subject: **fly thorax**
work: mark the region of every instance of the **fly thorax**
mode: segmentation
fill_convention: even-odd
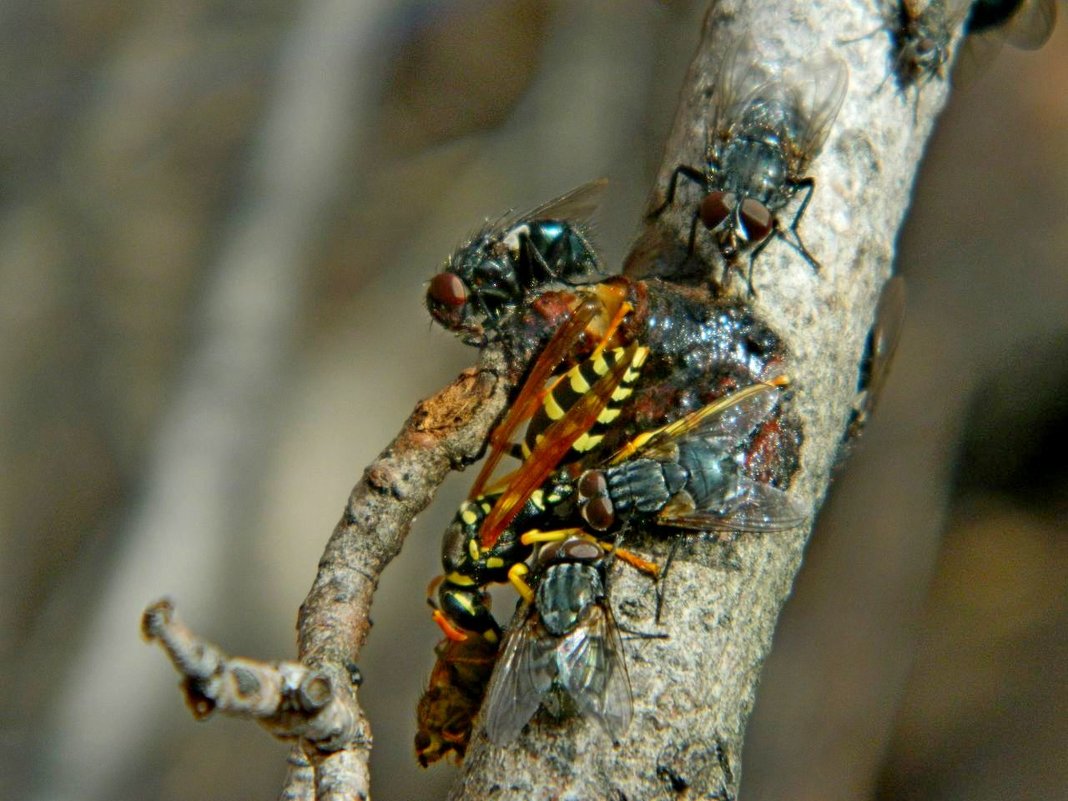
[[[633,513],[651,514],[657,512],[665,506],[672,495],[662,463],[651,459],[635,459],[605,471],[610,496],[617,514],[623,516]]]
[[[732,451],[705,440],[692,440],[679,444],[679,465],[685,469],[687,476],[685,488],[699,509],[714,510],[725,510],[731,508],[737,501],[741,493],[739,483],[741,468],[735,455]]]
[[[775,205],[778,197],[782,194],[787,175],[787,168],[780,142],[773,134],[759,137],[738,139],[727,145],[723,152],[718,173],[722,179],[716,182],[724,189],[733,192],[739,197],[748,197],[767,205]]]
[[[590,606],[598,602],[604,595],[602,580],[598,568],[592,564],[572,563],[549,565],[538,586],[535,601],[543,624],[548,632],[555,636],[563,636],[574,630]]]

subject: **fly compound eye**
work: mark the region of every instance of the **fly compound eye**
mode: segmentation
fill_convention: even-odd
[[[614,508],[611,499],[606,496],[602,496],[590,500],[582,509],[581,513],[586,522],[594,529],[598,531],[604,531],[611,527],[614,520]]]
[[[561,552],[566,559],[573,561],[577,561],[590,562],[595,561],[603,556],[604,552],[600,546],[595,543],[588,540],[577,538],[566,540],[562,545]]]
[[[577,485],[577,489],[580,502],[587,502],[596,498],[603,497],[607,492],[607,484],[603,472],[599,470],[588,470],[581,476]]]
[[[751,198],[746,198],[742,203],[739,212],[749,242],[754,243],[762,241],[768,237],[773,230],[774,224],[772,215],[765,205]]]
[[[432,305],[447,310],[460,309],[467,301],[468,294],[467,288],[462,280],[453,273],[445,272],[436,275],[431,279],[427,294],[428,302]]]
[[[730,216],[737,202],[735,193],[716,191],[710,193],[702,200],[699,211],[700,218],[704,226],[711,231],[717,228]]]

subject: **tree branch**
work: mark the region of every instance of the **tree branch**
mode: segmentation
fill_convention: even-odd
[[[668,579],[663,639],[632,639],[627,651],[636,714],[624,742],[613,749],[597,727],[578,721],[532,725],[509,749],[490,747],[478,731],[451,799],[524,799],[535,797],[617,798],[736,798],[740,777],[743,734],[778,615],[799,567],[808,532],[742,536],[729,547],[696,546],[689,559],[675,561]],[[890,273],[895,235],[908,206],[912,181],[935,115],[945,102],[946,86],[937,80],[923,86],[918,103],[883,82],[890,65],[886,37],[879,35],[836,49],[850,65],[852,86],[827,145],[812,167],[818,185],[802,225],[805,242],[824,267],[817,276],[792,249],[773,243],[757,262],[755,311],[783,337],[792,356],[787,368],[797,393],[793,409],[803,420],[805,436],[801,469],[790,490],[816,512],[829,485],[854,397],[863,345],[881,286]],[[722,56],[745,30],[752,32],[763,49],[793,64],[836,46],[836,42],[882,25],[862,3],[815,3],[783,9],[783,4],[727,0],[713,5],[705,22],[702,39],[682,90],[679,109],[649,208],[659,206],[672,171],[679,164],[700,165],[704,162],[711,88]],[[626,263],[629,276],[677,274],[684,255],[693,205],[677,202],[643,230]],[[617,566],[612,577],[612,594],[622,625],[637,631],[653,630],[651,588],[632,572]],[[722,263],[710,244],[697,237],[704,265]],[[662,559],[667,545],[646,540],[639,544]]]
[[[370,629],[370,607],[380,573],[399,552],[414,517],[426,507],[448,472],[476,460],[516,378],[507,365],[500,347],[484,350],[478,367],[464,372],[453,384],[418,405],[398,435],[354,487],[343,515],[326,547],[314,585],[301,608],[298,625],[300,662],[269,663],[229,657],[175,621],[169,601],[156,602],[146,610],[143,627],[146,636],[161,643],[184,678],[183,686],[194,715],[201,718],[214,711],[257,720],[281,740],[299,740],[301,753],[292,753],[282,798],[348,799],[369,797],[370,727],[356,699],[356,662]],[[314,795],[309,795],[309,770],[314,771]]]
[[[512,747],[490,748],[478,730],[453,798],[579,797],[583,798],[736,797],[739,781],[742,737],[775,623],[800,563],[807,532],[742,537],[724,546],[701,545],[675,563],[668,580],[663,639],[632,639],[626,650],[635,699],[635,718],[622,746],[610,747],[601,731],[579,719],[546,725],[536,720]],[[299,619],[300,663],[254,664],[212,652],[206,662],[191,657],[204,644],[162,624],[166,616],[157,608],[153,634],[163,640],[186,679],[211,687],[216,708],[268,721],[275,736],[300,739],[301,750],[293,752],[283,798],[367,798],[370,730],[357,702],[352,672],[370,628],[369,610],[379,574],[399,551],[414,516],[424,509],[446,474],[477,457],[516,377],[501,351],[488,349],[478,367],[417,408],[396,439],[365,472],[327,546]],[[806,430],[802,466],[790,492],[816,509],[826,490],[852,404],[860,357],[880,286],[889,274],[894,238],[907,206],[912,178],[933,119],[946,94],[938,81],[924,86],[919,105],[889,89],[877,93],[889,66],[884,36],[841,48],[852,69],[852,87],[826,149],[812,167],[818,186],[803,224],[805,241],[824,266],[818,276],[790,249],[774,243],[758,261],[756,312],[787,342],[797,412]],[[754,32],[764,48],[796,63],[882,21],[844,1],[782,10],[780,4],[725,0],[711,9],[697,54],[686,81],[651,207],[657,205],[675,165],[703,163],[710,90],[719,60],[744,29]],[[680,201],[644,229],[625,268],[632,277],[677,272],[693,207]],[[636,631],[653,631],[654,592],[646,580],[617,566],[612,575],[612,594],[622,625]],[[277,687],[266,710],[238,704],[230,683],[237,667],[255,672],[262,687]],[[286,675],[315,683],[316,703],[302,704],[288,687]],[[662,560],[668,544],[645,538],[636,547]],[[351,724],[317,727],[315,717],[327,708]],[[719,264],[719,257],[699,242],[705,264]]]

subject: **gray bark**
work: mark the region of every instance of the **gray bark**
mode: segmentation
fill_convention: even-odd
[[[699,49],[681,92],[680,106],[649,208],[656,206],[676,164],[703,164],[709,108],[708,95],[721,56],[742,31],[751,31],[763,52],[779,53],[785,64],[800,61],[824,50],[836,50],[850,67],[850,90],[824,151],[811,168],[818,187],[801,227],[806,244],[824,266],[817,276],[791,248],[773,243],[758,260],[756,310],[785,340],[793,356],[788,370],[797,391],[796,408],[805,425],[802,466],[791,490],[817,512],[830,482],[854,395],[860,357],[881,286],[890,273],[895,238],[908,206],[913,178],[935,115],[946,99],[946,84],[936,80],[923,86],[917,103],[884,80],[889,66],[886,36],[880,34],[843,46],[837,40],[865,34],[881,22],[856,4],[810,4],[782,11],[780,4],[721,2],[710,10]],[[808,531],[738,538],[728,559],[720,545],[696,544],[689,559],[675,561],[668,580],[662,639],[631,639],[626,652],[635,701],[635,718],[622,744],[613,748],[596,727],[577,720],[560,725],[538,717],[511,748],[492,748],[478,734],[452,799],[736,797],[741,773],[741,745],[762,664],[768,653],[776,621],[800,564]],[[677,204],[643,232],[627,264],[631,274],[656,269],[655,254],[687,238],[693,206]],[[611,591],[621,625],[640,631],[654,631],[652,589],[630,570],[616,567]]]

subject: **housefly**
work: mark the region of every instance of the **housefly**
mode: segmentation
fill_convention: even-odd
[[[950,55],[950,46],[954,33],[962,24],[970,6],[971,0],[899,0],[887,10],[887,22],[891,39],[894,72],[901,88],[919,87],[935,78],[942,78]]]
[[[745,469],[746,446],[777,406],[779,390],[771,384],[756,384],[725,397],[654,432],[640,435],[602,466],[584,471],[574,483],[574,501],[580,517],[592,529],[603,534],[630,520],[694,530],[776,531],[794,527],[803,522],[807,515],[785,491],[747,476]],[[561,496],[568,494],[559,480],[553,492]]]
[[[467,344],[483,344],[494,336],[503,319],[523,304],[532,293],[556,285],[576,285],[598,281],[600,270],[597,255],[588,237],[589,223],[607,183],[604,179],[588,183],[531,211],[508,217],[487,226],[450,256],[441,272],[432,278],[427,289],[426,304],[431,316],[445,328],[458,334]]]
[[[696,184],[704,195],[693,210],[688,245],[693,254],[698,223],[708,230],[725,262],[723,284],[728,280],[730,268],[741,271],[748,255],[747,282],[751,295],[753,260],[776,236],[794,248],[816,272],[820,265],[799,237],[798,226],[815,190],[815,179],[808,174],[809,167],[822,148],[844,98],[848,81],[848,70],[842,61],[830,55],[788,68],[776,66],[760,55],[749,36],[740,40],[721,65],[715,85],[705,165],[703,169],[682,165],[675,168],[669,181],[664,202],[649,215],[656,218],[674,200],[680,177]],[[791,221],[784,225],[779,215],[797,194],[804,194]]]
[[[632,716],[633,703],[621,639],[606,594],[606,566],[608,551],[599,544],[584,537],[573,537],[542,546],[529,572],[527,591],[517,610],[486,697],[484,721],[488,738],[499,746],[512,742],[544,702],[560,715],[574,713],[595,719],[615,741],[627,730]]]

